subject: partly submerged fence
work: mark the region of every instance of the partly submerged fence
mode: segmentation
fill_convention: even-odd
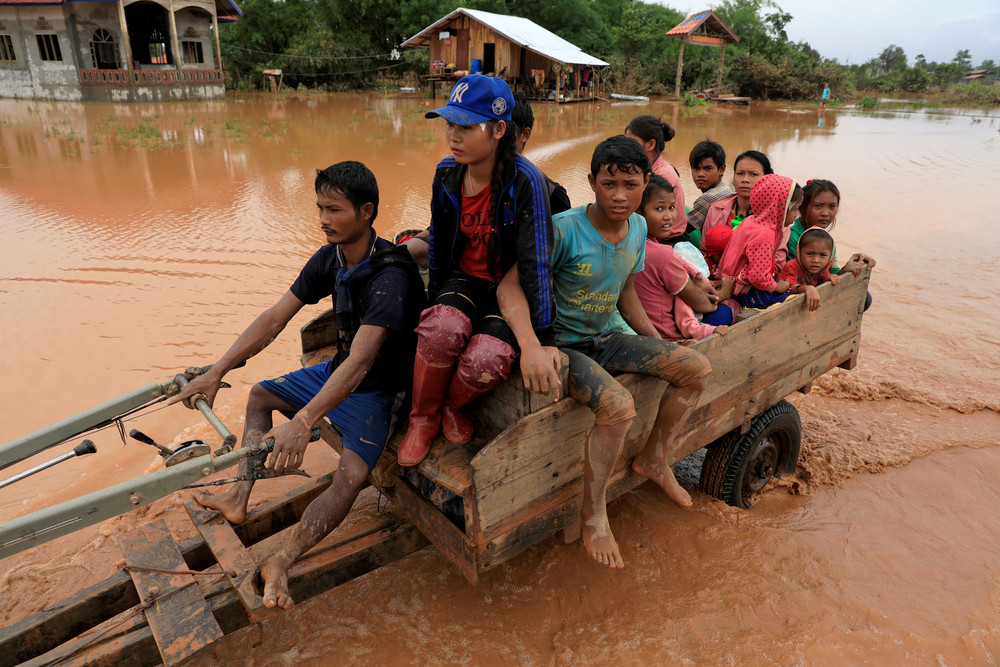
[[[81,85],[149,85],[209,83],[222,81],[222,71],[218,69],[191,69],[135,70],[131,72],[132,77],[130,82],[128,70],[98,69],[79,69]]]

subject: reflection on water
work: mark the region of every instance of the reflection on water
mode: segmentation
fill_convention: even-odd
[[[905,655],[937,656],[905,623],[938,637],[947,663],[997,655],[997,581],[986,556],[999,546],[984,543],[978,563],[962,564],[986,601],[973,609],[958,599],[964,588],[944,577],[939,615],[872,597],[865,578],[885,581],[884,594],[909,587],[948,554],[923,553],[894,565],[894,544],[908,544],[920,521],[910,518],[867,529],[875,514],[851,516],[851,506],[869,504],[894,517],[912,502],[908,489],[946,488],[951,478],[932,465],[910,465],[902,474],[853,480],[842,493],[828,490],[859,471],[880,472],[928,454],[961,483],[996,465],[995,451],[947,452],[958,444],[989,448],[997,443],[1000,385],[994,312],[1000,312],[1000,242],[980,197],[993,191],[1000,172],[1000,119],[981,110],[881,109],[871,112],[777,104],[690,109],[667,101],[636,105],[581,104],[535,107],[536,125],[526,153],[580,205],[590,198],[586,175],[593,146],[642,112],[660,115],[678,130],[665,155],[680,171],[688,202],[696,197],[686,157],[694,143],[709,137],[723,144],[731,158],[750,147],[768,153],[776,170],[798,179],[831,178],[844,193],[836,235],[841,255],[863,249],[880,260],[872,284],[875,306],[866,316],[860,367],[819,381],[812,395],[797,399],[805,430],[799,477],[816,495],[792,500],[777,489],[748,514],[703,499],[700,512],[681,513],[647,488],[619,504],[613,520],[632,550],[622,595],[606,572],[594,572],[576,547],[547,544],[511,562],[482,588],[468,587],[430,550],[334,595],[341,625],[365,629],[366,647],[343,643],[345,657],[390,657],[408,609],[429,619],[416,645],[428,657],[438,641],[452,661],[472,650],[441,630],[471,616],[483,619],[500,600],[500,637],[531,635],[534,620],[547,619],[542,641],[523,639],[505,655],[539,661],[605,658],[607,645],[637,661],[686,656],[709,662],[753,662],[760,644],[708,649],[727,637],[710,625],[769,636],[787,661],[879,652],[897,662]],[[422,118],[436,104],[422,98],[343,94],[279,97],[262,95],[199,103],[128,105],[0,101],[0,304],[5,354],[0,359],[0,441],[6,441],[133,388],[170,377],[178,368],[213,361],[257,313],[277,299],[321,241],[314,208],[313,171],[345,158],[365,161],[379,178],[381,200],[376,226],[384,235],[427,224],[430,183],[435,163],[448,153],[440,121]],[[5,621],[23,616],[78,584],[81,567],[91,581],[106,575],[116,553],[98,529],[5,561],[0,601]],[[98,437],[99,453],[0,492],[0,516],[12,516],[141,472],[155,458],[138,444],[121,445],[110,431]],[[221,398],[223,418],[238,431],[248,384],[297,365],[296,328],[323,308],[303,313],[266,353],[228,378],[236,387]],[[962,531],[943,520],[934,529],[978,554],[972,534],[994,534],[992,501],[951,498],[942,490],[930,504],[963,517]],[[174,407],[143,418],[138,427],[167,442],[198,420]],[[404,600],[351,615],[345,605],[395,586]],[[299,657],[318,662],[343,639],[318,632]],[[278,621],[286,640],[266,644],[269,656],[290,651],[300,627]],[[56,568],[90,540],[89,563]],[[702,568],[706,579],[694,586],[671,573]],[[781,563],[764,573],[733,558],[754,558]],[[40,575],[49,597],[22,604]],[[640,639],[621,638],[621,619]],[[475,650],[505,650],[485,638]],[[877,571],[861,567],[866,557],[883,563]],[[665,588],[652,597],[646,577]],[[620,619],[605,609],[611,598]],[[323,595],[305,608],[316,612]],[[870,542],[871,554],[853,551]]]

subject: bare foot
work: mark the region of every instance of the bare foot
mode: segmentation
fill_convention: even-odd
[[[204,508],[218,511],[232,524],[237,525],[242,523],[246,520],[247,512],[247,498],[242,497],[238,486],[234,486],[223,493],[216,495],[203,491],[195,492],[193,497],[196,502]]]
[[[271,608],[278,607],[289,609],[295,604],[289,592],[288,577],[288,565],[280,553],[261,568],[261,576],[264,582],[263,600],[265,607]]]
[[[693,504],[690,494],[678,483],[670,466],[662,465],[645,466],[640,461],[641,456],[634,459],[631,468],[636,474],[654,481],[666,494],[670,498],[683,509],[691,508]]]
[[[612,534],[606,513],[602,513],[589,518],[583,517],[581,526],[583,543],[588,554],[599,563],[615,569],[624,568],[624,562],[621,556],[617,543]]]

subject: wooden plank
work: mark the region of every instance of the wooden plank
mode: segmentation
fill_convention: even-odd
[[[570,444],[563,441],[589,432],[593,422],[593,414],[583,405],[568,397],[512,425],[472,459],[473,477],[477,494],[527,467],[532,461],[545,466],[557,449],[583,452],[581,443]],[[633,396],[638,415],[629,431],[627,438],[641,438],[642,425],[648,424],[651,430],[652,420],[647,412],[648,408],[657,406],[666,383],[654,378],[625,374],[616,377]]]
[[[829,360],[856,352],[861,339],[859,335],[834,347],[826,360],[819,360],[763,385],[753,394],[744,397],[745,402],[734,402],[728,405],[719,402],[697,408],[689,420],[690,427],[675,440],[669,454],[670,462],[676,462],[728,432],[735,426],[757,415],[795,391],[805,383],[818,377],[831,368]]]
[[[65,664],[74,665],[87,665],[87,667],[152,667],[163,664],[151,630],[147,624],[127,633],[90,646],[80,646],[73,643],[61,646],[23,665],[22,667],[48,667]]]
[[[463,495],[469,488],[472,482],[471,469],[469,465],[472,458],[472,448],[467,445],[456,445],[447,441],[443,436],[439,436],[434,442],[430,452],[418,468],[420,473],[457,495]]]
[[[86,631],[95,625],[139,603],[139,598],[131,579],[125,572],[120,572],[75,594],[0,631],[0,667],[11,667],[31,659]]]
[[[324,541],[290,569],[290,590],[296,602],[301,602],[422,548],[428,544],[425,537],[400,513],[385,513],[373,519],[356,525]],[[121,633],[112,634],[91,646],[81,649],[80,645],[71,643],[56,648],[38,658],[37,665],[46,665],[71,659],[77,664],[142,667],[160,664],[160,657],[150,627],[143,622],[130,621]],[[212,612],[227,635],[251,623],[238,596],[227,580],[214,585],[206,596]]]
[[[690,42],[703,45],[716,46],[724,46],[727,41],[721,38],[695,34],[691,34],[686,39]]]
[[[470,539],[463,533],[431,503],[423,498],[407,481],[399,479],[394,487],[395,499],[397,505],[421,532],[466,578],[472,585],[478,582],[479,565],[477,549]]]
[[[141,600],[157,600],[144,611],[165,665],[176,665],[224,635],[197,586],[194,577],[188,574],[171,574],[143,571],[147,567],[168,570],[186,570],[187,566],[164,521],[159,519],[127,533],[119,538],[119,543],[128,566],[138,568],[129,571]]]
[[[257,571],[257,566],[229,523],[219,512],[205,509],[189,499],[184,505],[188,514],[222,568],[245,608],[251,621],[258,621],[274,615],[277,609],[265,607],[261,596],[254,587],[254,578]]]
[[[337,329],[334,323],[335,317],[334,310],[330,309],[311,320],[301,327],[300,332],[302,351],[304,355],[326,347],[335,346],[338,339]]]
[[[539,394],[525,389],[522,376],[519,371],[515,371],[508,380],[501,383],[474,405],[470,413],[476,421],[477,433],[486,439],[491,440],[519,420],[552,404],[551,396]],[[561,354],[562,363],[559,377],[564,390],[568,383],[568,356]]]
[[[491,444],[492,452],[483,467],[476,467],[474,487],[478,524],[483,535],[488,539],[494,535],[504,520],[539,499],[544,498],[583,475],[584,449],[593,421],[593,414],[585,407],[569,399],[517,423]],[[637,415],[626,435],[624,450],[620,461],[630,460],[642,449],[650,434],[665,383],[659,380],[632,375],[625,375],[618,378],[634,397]],[[474,466],[480,462],[477,455]]]
[[[570,532],[568,543],[579,539],[579,526],[582,503],[582,479],[539,503],[531,510],[531,514],[515,517],[505,525],[505,530],[487,543],[482,556],[482,570],[487,570],[505,561],[560,531]],[[631,472],[628,462],[620,461],[609,481],[607,496],[609,503],[648,481]]]
[[[6,667],[20,663],[52,650],[89,629],[137,604],[139,599],[130,577],[122,571],[0,631],[0,666]],[[296,523],[307,505],[328,487],[332,480],[332,473],[312,480],[294,490],[268,501],[249,512],[247,521],[233,528],[243,544],[254,544]],[[179,546],[189,569],[202,570],[214,562],[214,558],[201,536],[188,540]]]
[[[19,667],[43,667],[75,661],[79,664],[85,662],[89,665],[106,665],[110,667],[132,664],[160,664],[161,657],[150,629],[140,606],[135,606],[89,630],[48,652],[24,663]],[[138,638],[141,648],[136,649],[136,643],[129,640]]]

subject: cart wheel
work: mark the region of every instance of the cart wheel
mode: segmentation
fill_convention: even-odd
[[[740,436],[738,429],[723,436],[708,446],[708,453],[704,461],[700,481],[700,487],[702,491],[731,505],[747,509],[751,507],[756,497],[773,477],[794,472],[800,448],[801,434],[801,422],[795,407],[783,400],[768,409],[752,420],[748,431]]]

